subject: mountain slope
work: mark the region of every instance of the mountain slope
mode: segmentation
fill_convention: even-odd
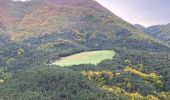
[[[168,25],[159,25],[151,26],[146,28],[142,27],[144,28],[139,28],[136,24],[135,26],[138,30],[146,33],[159,40],[167,44],[170,44],[170,24],[166,24]]]
[[[134,24],[134,27],[140,31],[143,32],[145,31],[146,27],[143,26],[139,24]]]
[[[1,0],[0,6],[3,14],[1,15],[2,36],[7,38],[9,43],[2,46],[0,52],[0,62],[3,67],[8,67],[11,71],[28,68],[38,64],[43,64],[58,59],[64,55],[64,56],[72,54],[79,52],[92,50],[111,49],[111,50],[116,47],[141,50],[147,50],[163,52],[166,51],[166,52],[170,51],[168,47],[155,39],[144,33],[139,31],[132,25],[126,22],[103,7],[95,1],[91,0],[35,0],[28,2],[13,2],[10,0]],[[22,57],[18,52],[22,51]]]
[[[95,86],[94,82],[90,82],[86,79],[77,71],[70,70],[65,68],[58,68],[53,66],[49,66],[42,68],[42,67],[30,70],[24,71],[18,74],[6,84],[0,84],[0,99],[11,100],[60,100],[87,100],[91,99],[96,100],[100,99],[103,100],[108,100],[113,99],[111,100],[116,100],[116,96],[108,95],[106,97],[106,92],[101,90],[97,89],[97,86]]]
[[[168,25],[162,25],[152,26],[148,28],[147,27],[146,33],[147,33],[160,40],[164,42],[165,43],[170,44],[170,24],[166,24]]]
[[[58,0],[38,0],[27,2],[13,2],[9,0],[2,0],[0,5],[4,5],[2,11],[4,13],[1,20],[3,25],[7,27],[5,29],[7,34],[12,41],[20,41],[21,44],[23,40],[27,43],[36,44],[38,43],[33,41],[42,41],[38,39],[45,38],[50,41],[41,42],[37,45],[40,46],[50,44],[55,45],[60,42],[68,42],[72,44],[77,44],[82,46],[86,48],[112,48],[116,46],[137,49],[146,49],[148,50],[153,49],[158,50],[163,48],[167,48],[167,47],[148,35],[138,31],[130,24],[126,22],[103,7],[95,1],[91,0],[66,0],[62,1]],[[9,16],[4,18],[4,15]]]
[[[10,0],[0,0],[0,8],[1,12],[0,17],[0,44],[0,69],[0,99],[7,100],[28,100],[32,99],[37,100],[63,100],[61,99],[68,100],[113,100],[128,100],[127,96],[142,98],[147,98],[149,93],[149,100],[154,96],[161,98],[168,98],[170,86],[169,61],[170,55],[166,52],[170,51],[168,47],[146,34],[137,30],[134,26],[126,22],[103,7],[93,0],[33,0],[29,2],[13,2]],[[65,56],[85,51],[102,50],[102,49],[113,50],[118,54],[111,60],[107,60],[100,62],[97,66],[92,64],[63,67],[48,65],[52,62]],[[160,87],[155,84],[154,78],[149,76],[157,77],[160,73],[163,77],[160,79],[162,83]],[[82,72],[88,71],[91,73],[92,77],[98,81],[86,79]],[[108,75],[115,75],[121,77],[111,79],[104,73],[109,71],[113,71]],[[124,72],[125,65],[133,68],[132,71]],[[133,67],[131,62],[138,63],[140,64]],[[93,71],[95,75],[100,76],[100,78],[93,77]],[[117,93],[111,93],[115,87]],[[145,69],[142,64],[147,64]],[[102,84],[98,84],[99,80]],[[144,78],[140,76],[147,76]]]

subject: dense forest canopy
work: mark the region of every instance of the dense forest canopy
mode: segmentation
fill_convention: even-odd
[[[170,97],[170,45],[163,43],[156,38],[138,30],[132,25],[124,21],[120,18],[103,7],[94,0],[34,0],[27,2],[14,2],[10,0],[0,0],[0,100],[168,100]],[[76,54],[80,54],[83,52],[102,51],[104,50],[111,51],[115,51],[115,56],[109,53],[109,57],[104,52],[94,57],[105,58],[102,56],[107,56],[106,58],[101,61],[94,64],[81,63],[77,65],[73,63],[72,65],[68,66],[50,65],[54,62],[66,57]],[[98,58],[85,58],[91,61]],[[87,57],[87,54],[81,57]]]

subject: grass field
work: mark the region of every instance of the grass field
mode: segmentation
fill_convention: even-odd
[[[66,57],[61,58],[61,60],[58,60],[51,64],[54,64],[52,65],[67,66],[73,65],[88,64],[95,64],[95,65],[103,60],[108,59],[112,59],[112,58],[116,53],[114,51],[108,50],[102,50],[100,51],[94,51],[84,52],[76,54]]]

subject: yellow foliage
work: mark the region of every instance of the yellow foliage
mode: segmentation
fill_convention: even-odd
[[[18,53],[18,56],[22,57],[24,55],[25,51],[23,48],[21,48],[19,49],[17,55]]]
[[[121,75],[118,71],[116,74],[115,72],[115,76],[118,77]]]
[[[148,80],[152,82],[159,83],[159,84],[162,83],[159,79],[160,79],[160,76],[159,76],[155,73],[146,74],[139,71],[135,69],[133,69],[129,67],[125,67],[124,70],[125,72],[129,72],[138,76],[144,79]]]
[[[8,65],[14,62],[16,60],[13,58],[9,58],[6,62],[7,66]]]
[[[148,94],[147,96],[144,96],[138,92],[127,92],[125,89],[121,88],[120,89],[121,85],[122,84],[118,83],[113,86],[111,86],[103,84],[99,84],[100,89],[104,90],[108,92],[117,96],[123,97],[128,99],[129,100],[158,100],[158,96],[161,100],[168,100],[169,97],[170,99],[170,92],[169,94],[164,92],[162,92],[158,95],[152,95]],[[126,72],[129,72],[138,76],[146,80],[145,84],[147,85],[149,82],[147,81],[156,82],[154,83],[160,86],[163,86],[163,84],[160,79],[160,76],[159,76],[155,73],[146,74],[139,71],[135,69],[128,67],[124,68],[125,73]],[[97,79],[97,81],[101,83],[104,81],[100,81],[104,79],[103,76],[103,75],[107,75],[109,79],[112,79],[114,74],[115,78],[116,77],[119,77],[121,74],[118,72],[117,72],[113,74],[111,71],[92,71],[88,70],[90,71],[83,71],[81,72],[82,74],[90,79]],[[127,84],[126,83],[127,88],[131,88],[132,86],[132,85],[129,80],[128,78],[124,78],[124,80],[125,80]]]
[[[147,98],[147,100],[158,100],[158,98],[152,95],[148,95]]]
[[[139,67],[144,67],[144,65],[142,64],[138,64]]]
[[[0,83],[3,83],[5,81],[2,79],[0,79]]]
[[[168,100],[170,97],[170,93],[166,92],[168,93],[165,92],[161,92],[160,95],[161,100]]]
[[[89,78],[90,79],[95,78],[93,77],[101,78],[103,74],[106,75],[108,75],[109,79],[112,79],[113,77],[113,73],[110,71],[82,71],[81,73],[85,76]]]
[[[131,60],[125,60],[125,64],[131,64],[132,63]]]
[[[144,69],[144,65],[142,64],[138,64],[137,67],[138,65],[138,70],[141,71],[145,70]]]
[[[111,86],[113,87],[109,86],[104,85],[104,86],[101,87],[101,89],[109,92],[118,96],[122,96],[120,95],[124,96],[122,94],[126,93],[125,92],[125,90],[116,86]]]
[[[132,86],[130,82],[127,83],[127,88],[131,88],[131,86]]]
[[[125,78],[123,79],[127,82],[131,81],[127,78]]]
[[[156,75],[156,73],[150,73],[149,76],[154,79],[159,79],[159,77],[160,76]]]
[[[115,86],[107,86],[105,85],[101,87],[101,89],[109,92],[112,94],[116,95],[117,96],[122,96],[126,98],[128,98],[128,100],[158,100],[158,98],[152,95],[144,96],[143,97],[140,93],[136,92],[132,93],[127,92],[123,89]]]
[[[142,100],[146,97],[143,97],[140,93],[136,92],[134,93],[127,93],[126,95],[129,99],[130,100]]]

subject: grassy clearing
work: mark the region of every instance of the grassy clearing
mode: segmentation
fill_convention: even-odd
[[[66,57],[61,58],[61,60],[58,60],[51,64],[53,64],[53,65],[68,66],[74,65],[87,64],[95,64],[95,65],[103,60],[108,59],[112,59],[112,58],[116,53],[114,51],[108,50],[102,50],[100,51],[94,51],[84,52],[76,54]]]

